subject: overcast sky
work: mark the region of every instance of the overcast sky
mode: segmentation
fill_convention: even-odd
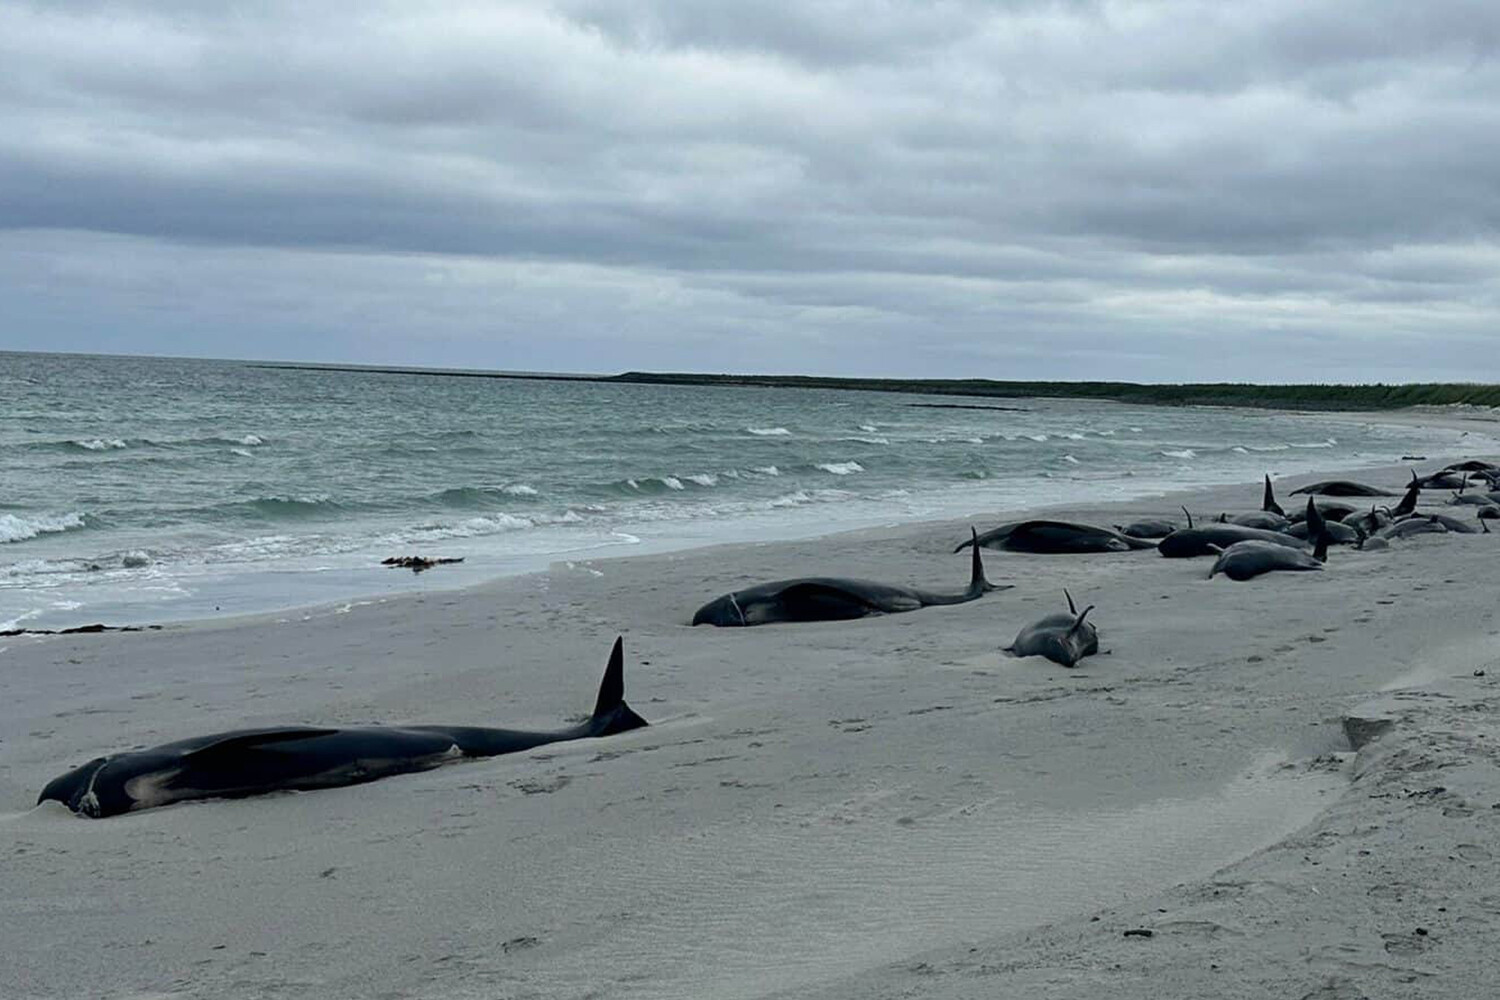
[[[0,16],[0,348],[576,371],[679,370],[945,377],[1304,381],[1500,380],[1500,3],[1474,2],[1113,2],[571,0],[555,3],[7,2]]]

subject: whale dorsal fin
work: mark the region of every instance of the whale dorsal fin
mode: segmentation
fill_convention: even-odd
[[[199,758],[253,749],[259,747],[331,735],[340,731],[332,728],[300,727],[277,730],[267,730],[228,736],[185,754],[184,758]]]
[[[1189,530],[1193,528],[1193,522],[1191,514],[1185,506],[1181,507],[1186,517]]]
[[[1066,597],[1070,611],[1070,614],[1077,615],[1077,609],[1073,599],[1068,589],[1064,588],[1065,597]]]
[[[606,713],[623,703],[623,637],[619,636],[614,643],[599,690],[593,714],[596,717]]]
[[[1314,557],[1319,563],[1326,563],[1329,543],[1331,536],[1325,531],[1319,534],[1315,542]],[[1358,535],[1359,542],[1358,547],[1363,548],[1365,536],[1363,532],[1359,530]]]
[[[1263,510],[1280,515],[1285,516],[1285,512],[1275,500],[1272,484],[1268,472],[1264,477]]]
[[[996,589],[986,578],[981,556],[981,547],[978,543],[977,529],[971,526],[971,542],[972,548],[971,579],[967,593],[973,597]]]
[[[1086,617],[1096,607],[1093,605],[1089,605],[1082,612],[1078,614],[1076,620],[1070,629],[1070,633],[1077,631],[1084,625]]]
[[[610,735],[646,726],[648,722],[632,710],[625,702],[623,691],[623,636],[616,636],[600,687],[593,714],[588,724],[591,728],[590,735]]]

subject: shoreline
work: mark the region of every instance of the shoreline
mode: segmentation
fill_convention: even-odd
[[[286,575],[289,587],[309,592],[306,599],[223,612],[190,609],[198,602],[190,601],[176,614],[151,616],[148,604],[121,604],[141,610],[113,617],[86,610],[71,618],[73,610],[33,612],[8,627],[58,629],[100,623],[112,626],[178,626],[227,620],[251,620],[302,615],[335,608],[465,591],[547,571],[556,564],[680,554],[722,546],[825,542],[840,535],[884,529],[916,530],[920,527],[994,518],[1000,520],[1079,510],[1080,503],[1068,500],[1003,508],[993,505],[956,512],[969,500],[922,498],[938,510],[913,516],[898,510],[892,515],[868,513],[849,518],[828,530],[812,522],[815,509],[793,511],[801,516],[781,521],[766,517],[752,518],[754,528],[711,520],[674,522],[677,532],[652,537],[656,523],[627,524],[629,541],[587,544],[562,552],[507,557],[461,545],[462,539],[406,548],[431,556],[464,556],[468,563],[406,578],[408,571],[378,566],[330,566],[327,578],[321,571],[263,566],[224,579],[255,579],[277,574]],[[1461,431],[1494,430],[1490,448],[1500,449],[1500,421],[1406,409],[1387,411],[1329,411],[1310,414],[1345,421],[1392,426],[1429,427]],[[1161,490],[1148,486],[1135,493],[1086,500],[1082,506],[1102,511],[1132,509],[1160,500],[1170,514],[1182,498],[1256,485],[1248,480],[1204,483]],[[1289,483],[1335,474],[1380,473],[1393,467],[1395,462],[1354,461],[1279,476]],[[333,576],[346,581],[335,596],[311,596],[315,584]],[[1469,451],[1427,456],[1425,462],[1432,465],[1471,456]],[[1072,488],[1067,480],[1058,479],[1056,493]],[[710,539],[716,531],[730,534],[728,541]],[[245,585],[228,586],[230,594]],[[194,581],[187,575],[177,586]],[[1112,480],[1116,488],[1129,481]],[[1480,443],[1477,454],[1489,453]]]
[[[18,958],[0,978],[6,996],[220,995],[291,988],[313,997],[357,997],[382,988],[413,996],[790,996],[1001,995],[1164,997],[1303,995],[1335,981],[1384,996],[1409,967],[1460,995],[1481,993],[1495,963],[1461,941],[1465,921],[1491,921],[1476,850],[1500,850],[1486,810],[1500,799],[1500,771],[1469,762],[1464,785],[1435,734],[1457,731],[1473,746],[1494,723],[1490,681],[1477,677],[1499,619],[1484,588],[1443,582],[1483,580],[1493,557],[1488,536],[1427,536],[1380,554],[1336,549],[1325,572],[1207,581],[1207,563],[1142,552],[1077,557],[984,553],[989,579],[1017,586],[973,603],[856,621],[724,630],[685,625],[697,603],[757,580],[832,573],[949,589],[966,576],[966,560],[950,553],[968,518],[868,528],[814,538],[558,562],[544,572],[376,603],[195,623],[158,632],[0,639],[0,849],[15,875],[1,947]],[[180,805],[94,822],[28,803],[44,781],[100,752],[247,725],[421,721],[547,727],[587,709],[610,641],[625,634],[627,700],[653,724],[639,731],[328,791]],[[1094,605],[1105,652],[1072,669],[999,654],[1022,624],[1058,609],[1063,586]],[[1185,501],[1205,511],[1258,508],[1259,488],[1243,483],[1129,502],[1045,508],[1101,523]],[[1422,861],[1425,879],[1431,947],[1383,920],[1401,907],[1371,888],[1408,883],[1401,866]],[[1342,720],[1386,712],[1395,734],[1355,752]],[[95,947],[63,963],[58,947],[82,933]],[[1346,931],[1360,950],[1362,968],[1338,966]],[[1366,474],[1395,486],[1405,469],[1391,464]],[[1428,844],[1467,860],[1422,859]],[[1177,978],[1161,982],[1152,969],[1166,959]]]

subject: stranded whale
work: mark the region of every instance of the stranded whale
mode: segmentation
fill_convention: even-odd
[[[281,790],[310,790],[363,783],[391,775],[425,770],[466,757],[484,757],[517,752],[554,742],[612,735],[648,725],[624,702],[622,639],[616,639],[591,717],[575,726],[551,731],[527,731],[458,726],[430,726],[323,728],[303,726],[240,730],[181,740],[144,750],[101,756],[53,780],[42,791],[37,801],[57,800],[82,815],[99,818],[191,799],[251,796]]]
[[[849,620],[877,614],[905,612],[928,606],[967,603],[995,590],[1010,589],[1010,585],[993,585],[985,578],[979,546],[975,545],[971,562],[971,582],[963,593],[945,594],[869,581],[843,578],[801,578],[761,584],[726,594],[703,605],[694,615],[692,625],[708,624],[727,627],[749,626],[769,623]]]
[[[1048,615],[1022,629],[1011,646],[1003,650],[1019,657],[1039,655],[1067,667],[1073,667],[1080,659],[1098,652],[1098,638],[1096,628],[1084,620],[1094,606],[1089,606],[1079,613],[1069,592],[1065,590],[1070,612]]]
[[[1012,551],[1045,554],[1072,554],[1106,552],[1120,552],[1154,547],[1153,541],[1128,536],[1106,528],[1090,525],[1048,520],[1029,520],[1008,523],[957,545],[955,553],[971,545],[1006,549]]]

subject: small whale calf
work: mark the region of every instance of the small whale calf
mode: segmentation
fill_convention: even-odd
[[[1098,652],[1098,637],[1096,628],[1085,620],[1094,607],[1092,604],[1079,613],[1069,592],[1064,589],[1070,612],[1049,615],[1024,627],[1011,645],[1003,650],[1019,657],[1042,656],[1065,667],[1073,667],[1080,659]]]
[[[901,613],[928,606],[967,603],[993,591],[1009,589],[1010,585],[993,585],[985,577],[979,545],[973,545],[970,586],[959,594],[946,594],[870,581],[842,578],[801,578],[761,584],[726,594],[698,608],[691,625],[708,624],[723,627],[741,627],[772,623],[850,620],[878,614]]]
[[[426,770],[461,759],[513,753],[556,742],[613,735],[648,725],[624,702],[622,639],[616,638],[591,717],[575,726],[545,732],[458,726],[431,726],[326,728],[299,726],[239,730],[180,740],[152,748],[101,756],[54,779],[41,791],[38,801],[57,800],[83,816],[101,818],[192,799],[244,797],[284,790],[310,790],[360,784],[392,775]]]

